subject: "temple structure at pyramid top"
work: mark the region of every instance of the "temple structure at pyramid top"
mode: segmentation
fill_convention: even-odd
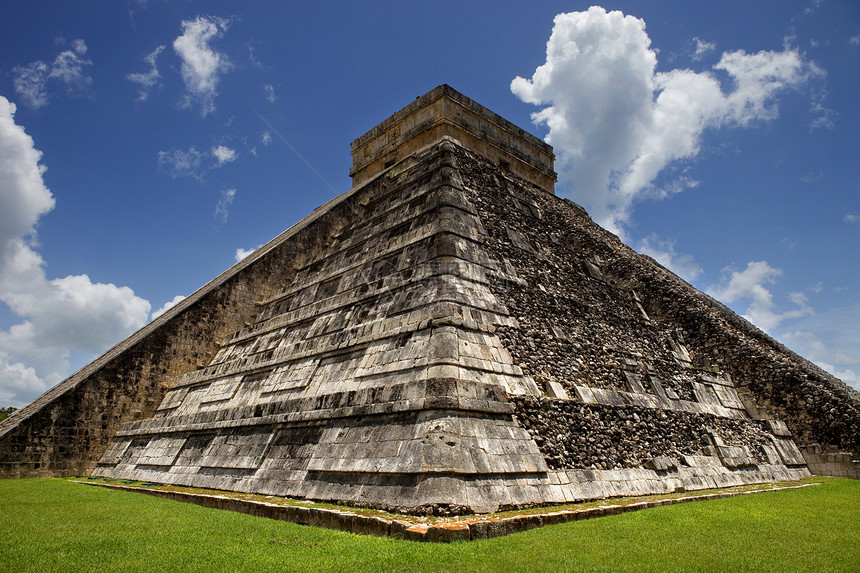
[[[490,512],[505,508],[799,479],[812,472],[860,477],[860,395],[651,260],[634,252],[591,220],[583,208],[555,195],[552,148],[443,84],[415,101],[352,143],[354,185],[8,419],[0,422],[0,476],[92,475],[328,501],[423,514]]]
[[[523,178],[550,193],[554,193],[556,177],[552,147],[447,85],[443,84],[420,97],[351,143],[353,163],[350,174],[356,187],[392,166],[398,161],[447,136],[455,139],[466,148],[497,164],[501,169]]]

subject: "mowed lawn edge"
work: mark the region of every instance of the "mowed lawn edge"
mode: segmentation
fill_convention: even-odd
[[[824,485],[664,507],[541,528],[501,538],[449,544],[428,544],[356,535],[201,507],[139,494],[92,487],[59,479],[0,480],[0,571],[314,571],[399,571],[403,572],[436,571],[733,571],[860,571],[860,480],[826,479]]]

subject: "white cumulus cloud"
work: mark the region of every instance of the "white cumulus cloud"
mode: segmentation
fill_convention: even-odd
[[[200,104],[201,113],[204,117],[215,110],[214,102],[217,95],[217,88],[221,75],[233,67],[226,55],[213,49],[210,44],[214,40],[220,38],[228,28],[230,20],[214,17],[198,16],[196,19],[182,22],[183,34],[176,38],[173,44],[174,50],[182,60],[181,73],[188,93],[182,103],[188,107],[194,99]]]
[[[773,300],[773,295],[767,285],[772,284],[782,275],[782,270],[771,266],[765,261],[751,261],[743,271],[724,269],[725,276],[722,285],[713,286],[706,291],[712,296],[728,304],[743,302],[748,305],[743,317],[768,333],[788,319],[794,319],[813,314],[813,310],[808,306],[806,295],[798,292],[789,294],[789,299],[797,308],[780,312]]]
[[[0,332],[0,400],[19,408],[67,376],[71,351],[92,355],[103,351],[144,324],[151,308],[149,302],[135,295],[130,288],[94,282],[85,274],[48,279],[43,259],[35,249],[35,228],[39,218],[54,207],[54,198],[42,179],[41,153],[21,126],[15,123],[16,106],[0,95],[0,234],[0,299],[22,321]]]
[[[211,152],[212,156],[217,160],[217,165],[220,166],[233,161],[237,158],[237,154],[235,150],[220,144],[219,146],[212,147]]]
[[[51,193],[44,184],[42,177],[45,167],[40,164],[42,153],[35,148],[32,138],[14,120],[16,106],[0,95],[0,245],[5,249],[14,242],[34,233],[36,223],[41,215],[49,211],[54,207],[55,201]]]
[[[554,146],[561,183],[575,200],[584,205],[599,223],[618,234],[629,219],[635,201],[645,197],[663,197],[689,186],[682,179],[656,189],[653,183],[660,172],[675,162],[697,156],[703,131],[710,128],[749,126],[756,121],[773,119],[778,115],[777,96],[784,90],[797,88],[823,71],[805,60],[795,48],[749,54],[743,51],[724,52],[712,71],[700,72],[684,69],[656,72],[657,56],[642,20],[615,11],[607,13],[601,6],[584,11],[556,15],[544,62],[529,79],[518,77],[511,82],[511,91],[523,101],[545,107],[532,115],[534,123],[548,126],[547,141]],[[730,88],[724,91],[721,77]]]
[[[817,361],[815,363],[820,367],[840,379],[848,385],[853,387],[855,390],[860,391],[860,371],[856,371],[852,368],[840,369],[833,364],[827,362]]]
[[[263,245],[261,244],[256,247],[251,249],[237,248],[234,255],[235,261],[238,262],[242,260],[247,257],[253,253]]]
[[[237,263],[252,254],[256,250],[254,249],[247,250],[242,248],[237,248],[234,256]]]
[[[68,95],[75,97],[84,97],[92,95],[92,78],[85,73],[85,67],[92,65],[92,61],[86,57],[87,47],[85,42],[80,39],[72,40],[71,49],[61,51],[50,65],[42,61],[37,61],[21,66],[17,66],[13,68],[15,90],[23,103],[36,110],[49,104],[48,86],[50,82],[60,84],[65,90]]]
[[[173,299],[167,302],[160,308],[152,312],[151,320],[154,320],[179,303],[187,297],[180,295],[176,295]]]
[[[164,49],[165,45],[159,45],[156,49],[145,57],[144,61],[148,64],[149,68],[146,72],[133,73],[126,76],[128,80],[139,84],[137,101],[143,102],[147,100],[152,90],[158,85],[158,81],[161,76],[157,68],[157,58]]]

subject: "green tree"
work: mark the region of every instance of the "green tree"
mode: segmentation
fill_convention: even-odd
[[[0,408],[0,421],[4,420],[17,410],[17,408],[9,406],[10,407]]]

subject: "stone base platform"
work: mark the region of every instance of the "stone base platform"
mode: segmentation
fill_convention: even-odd
[[[431,542],[469,541],[504,536],[544,526],[618,514],[645,509],[688,502],[713,500],[750,494],[800,488],[818,485],[814,483],[788,485],[766,484],[755,490],[737,491],[719,491],[671,498],[661,497],[628,503],[613,503],[608,501],[601,505],[577,508],[549,508],[530,510],[526,513],[500,517],[486,516],[440,520],[429,523],[417,523],[412,520],[375,516],[364,515],[352,512],[345,508],[335,509],[286,505],[214,494],[171,491],[142,487],[86,481],[80,483],[146,494],[216,509],[226,510],[306,525],[346,531],[353,533],[414,541]]]

